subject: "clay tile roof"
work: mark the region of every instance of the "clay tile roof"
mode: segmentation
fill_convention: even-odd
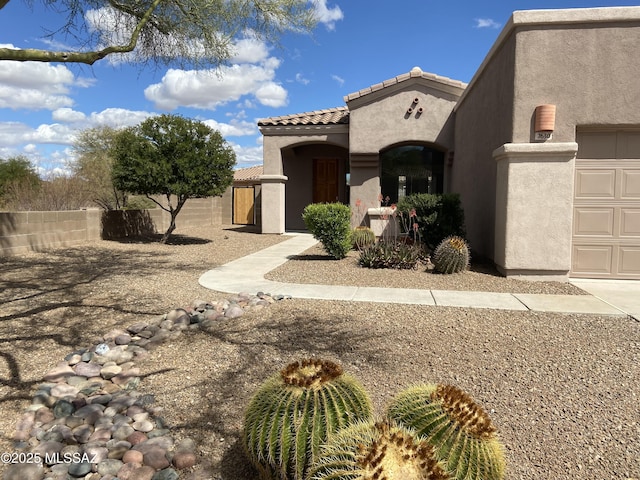
[[[403,82],[412,78],[423,78],[438,82],[445,85],[466,89],[467,84],[463,82],[445,77],[422,71],[419,67],[414,67],[410,72],[399,75],[395,77],[350,94],[344,97],[345,103],[364,96],[387,87]]]
[[[259,120],[258,123],[259,126],[280,126],[303,125],[329,125],[344,124],[348,123],[349,117],[349,112],[347,107],[337,107],[335,108],[327,109],[289,115],[268,118]]]
[[[240,169],[234,171],[234,181],[239,181],[258,180],[263,173],[263,166],[261,165]]]

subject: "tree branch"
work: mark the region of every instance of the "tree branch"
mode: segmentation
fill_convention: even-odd
[[[111,54],[116,53],[127,53],[133,51],[136,46],[141,33],[146,24],[150,22],[153,13],[162,0],[154,0],[153,2],[138,22],[127,45],[116,45],[107,47],[98,51],[76,52],[65,52],[34,49],[20,49],[0,48],[0,60],[29,61],[71,63],[81,63],[91,65],[97,61],[102,59]],[[10,0],[0,0],[0,8],[2,8]]]

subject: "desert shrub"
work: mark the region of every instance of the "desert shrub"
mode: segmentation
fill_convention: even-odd
[[[144,196],[140,195],[132,195],[128,197],[127,196],[125,210],[138,210],[153,209],[157,207],[157,204],[150,199]]]
[[[360,266],[369,268],[415,269],[422,258],[423,251],[420,245],[414,244],[408,244],[400,242],[388,241],[383,240],[365,247],[361,250],[358,261]]]
[[[341,259],[345,257],[352,247],[350,219],[351,217],[351,211],[348,206],[340,203],[319,203],[306,206],[303,212],[303,219],[307,228],[317,240],[321,242],[325,251],[337,259]]]
[[[415,221],[418,225],[419,233],[423,243],[432,250],[445,238],[454,235],[465,237],[464,214],[458,194],[413,194],[401,199],[397,205],[398,210],[408,217],[411,211],[415,208]]]

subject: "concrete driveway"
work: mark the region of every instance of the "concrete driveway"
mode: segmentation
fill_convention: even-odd
[[[624,312],[640,321],[640,281],[632,280],[608,280],[586,279],[573,279],[569,282],[584,290],[592,295]]]

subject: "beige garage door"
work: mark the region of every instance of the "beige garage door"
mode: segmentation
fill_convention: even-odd
[[[572,249],[572,277],[595,278],[640,279],[640,131],[579,131],[577,137],[579,147],[576,164]]]

